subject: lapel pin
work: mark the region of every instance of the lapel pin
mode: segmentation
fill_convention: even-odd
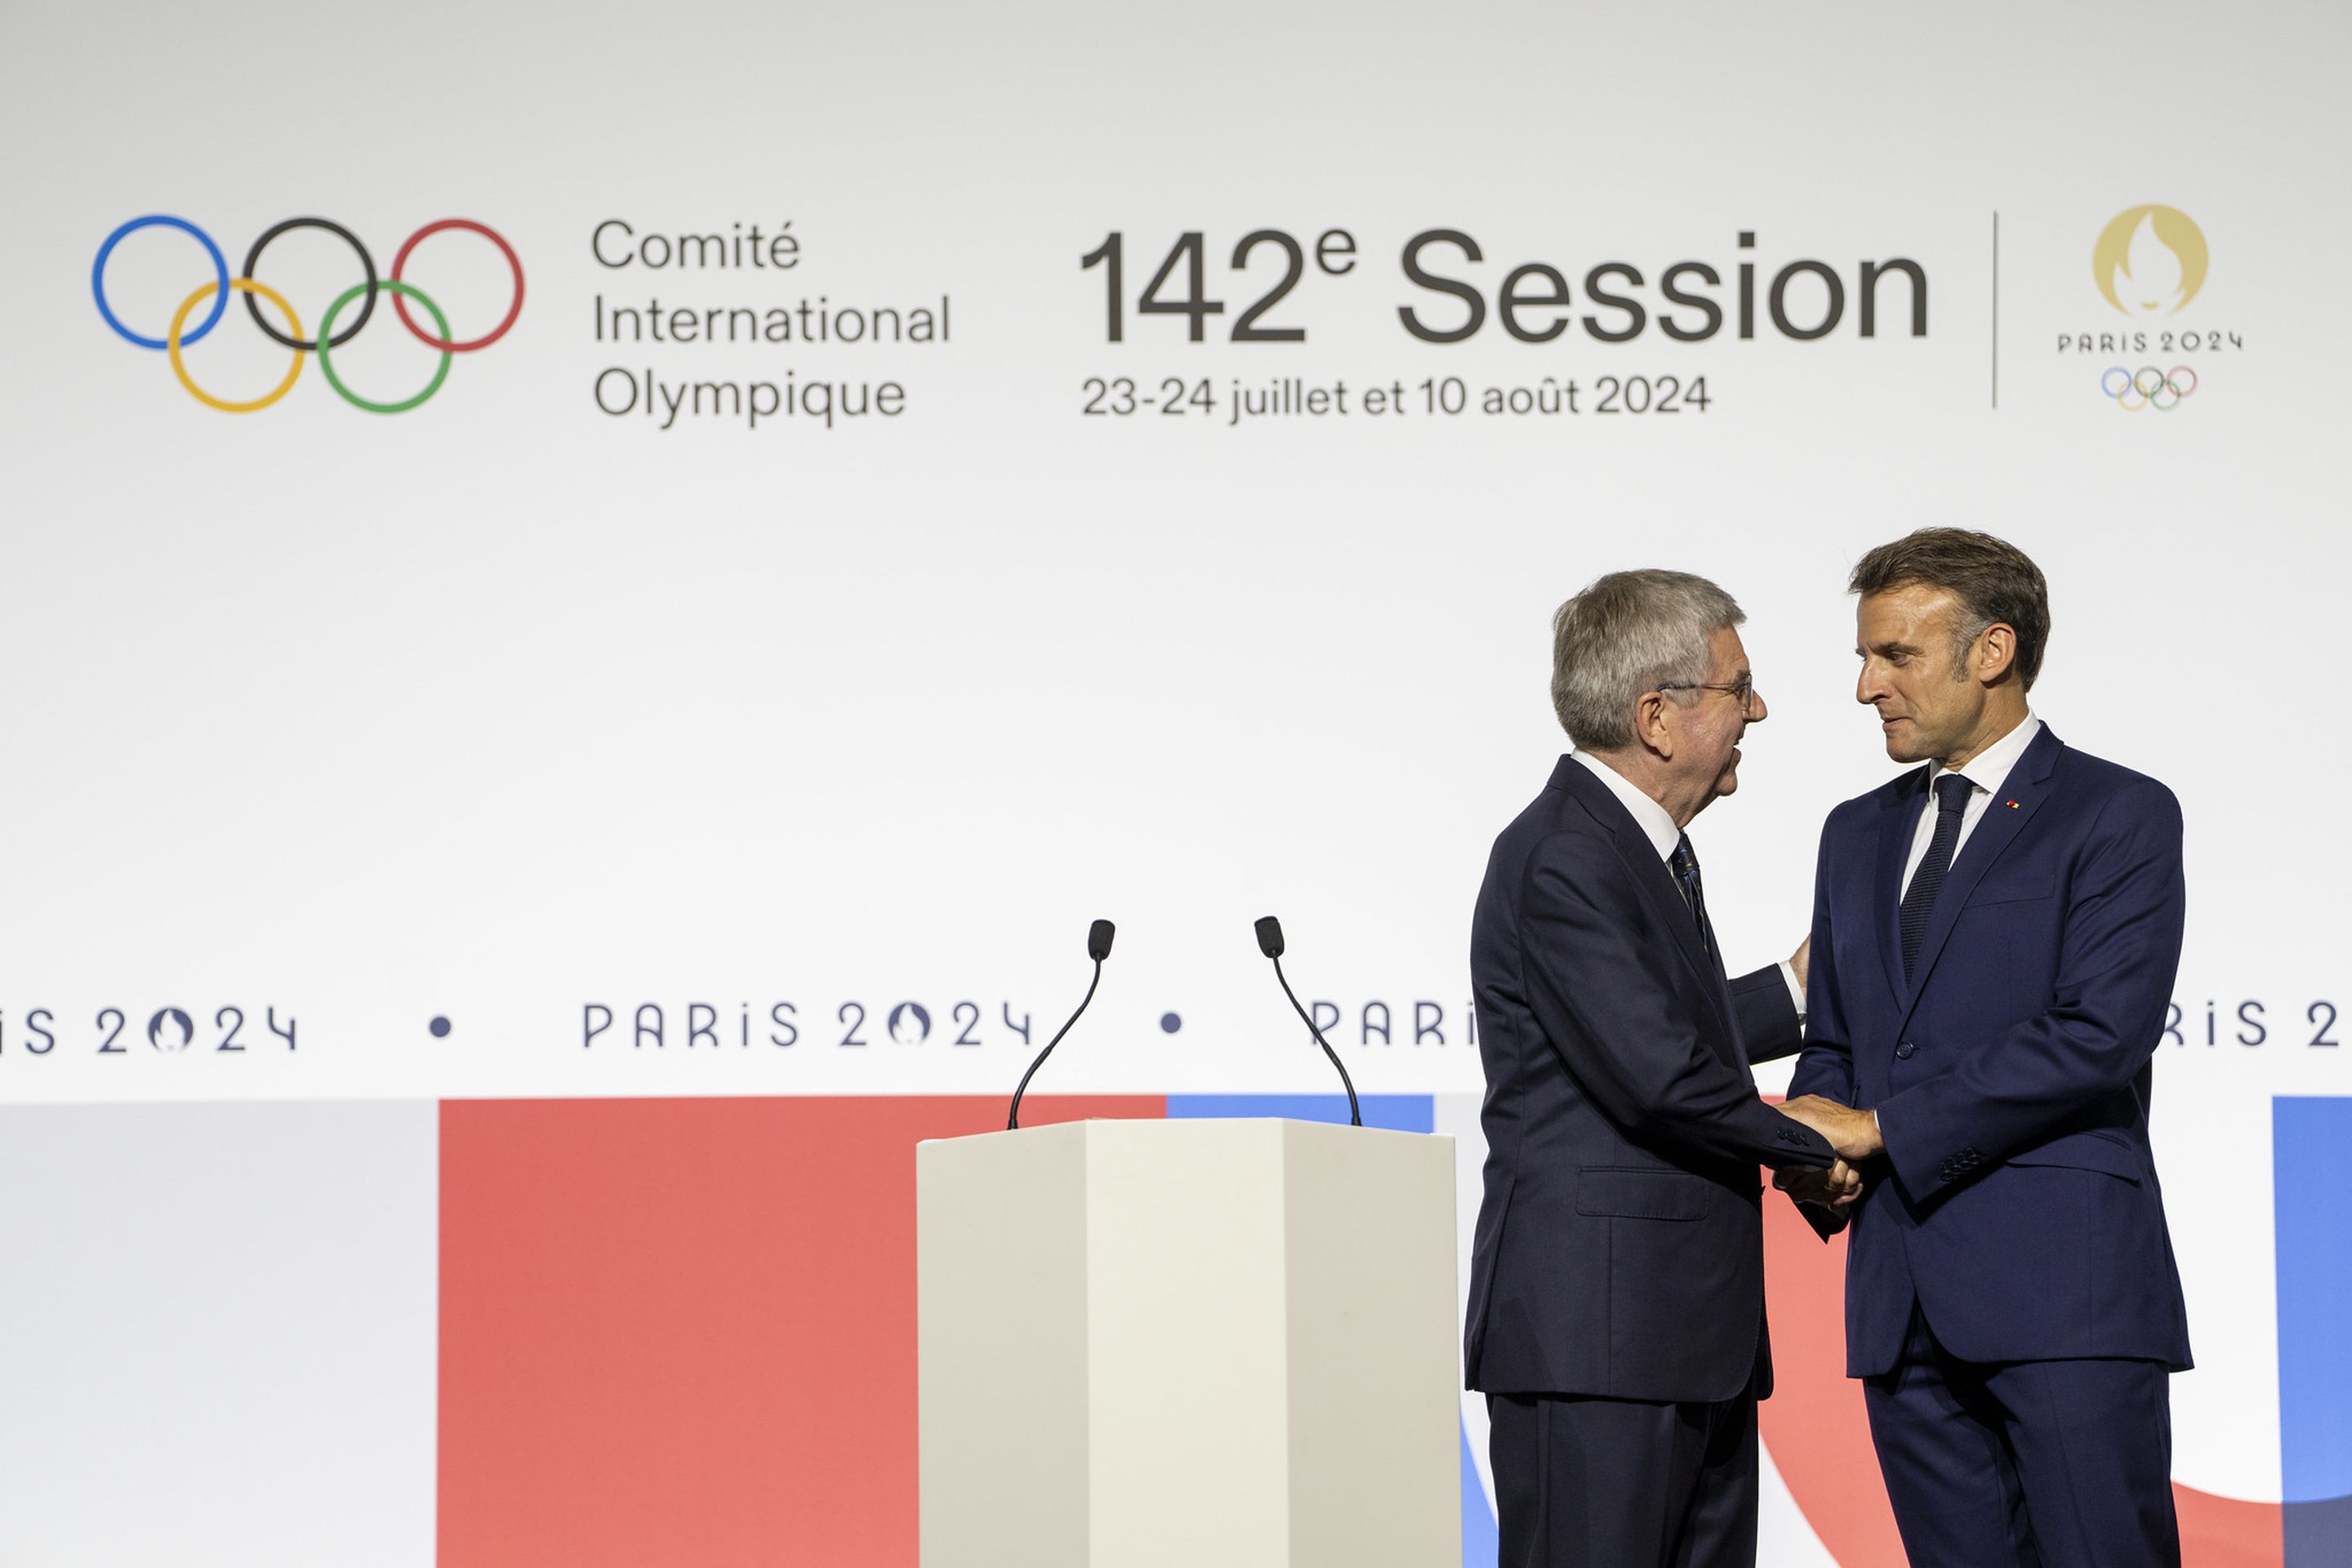
[[[2020,802],[2013,798],[2006,801],[2006,805],[2011,809],[2020,809]]]

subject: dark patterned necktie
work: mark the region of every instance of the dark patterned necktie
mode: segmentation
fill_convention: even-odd
[[[1937,815],[1929,845],[1903,898],[1899,910],[1905,977],[1909,979],[1938,892],[1950,866],[1962,825],[1964,810],[1975,788],[1969,780],[1957,773],[1946,773],[1935,784]]]
[[[1703,948],[1712,955],[1713,946],[1705,908],[1700,871],[1690,842],[1685,835],[1679,838],[1670,864],[1684,900],[1698,929]]]

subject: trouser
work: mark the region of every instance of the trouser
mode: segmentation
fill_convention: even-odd
[[[2180,1553],[2171,1487],[2168,1368],[2144,1360],[2083,1360],[1986,1363],[1962,1362],[1946,1352],[1916,1310],[1900,1363],[1893,1373],[1863,1380],[1874,1441],[1911,1568],[2179,1568]]]
[[[1649,1403],[1574,1395],[1490,1395],[1491,1452],[1500,1535],[1499,1568],[1755,1568],[1758,1484],[1757,1402],[1751,1391],[1726,1402]]]

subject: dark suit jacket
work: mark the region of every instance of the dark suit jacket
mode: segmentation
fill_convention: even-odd
[[[1915,1299],[1946,1350],[1969,1362],[2132,1357],[2189,1366],[2185,1311],[2149,1144],[2150,1058],[2164,1028],[2181,943],[2185,901],[2180,809],[2158,782],[2066,747],[2045,727],[2028,746],[1953,861],[1906,984],[1897,924],[1903,871],[1928,790],[1925,767],[1834,809],[1823,830],[1817,879],[1805,1050],[1790,1089],[1876,1110],[1888,1152],[1853,1219],[1846,1295],[1849,1376],[1873,1376],[1895,1365]]]
[[[1798,1049],[1795,1010],[1775,965],[1730,984],[1708,953],[1670,870],[1621,802],[1580,763],[1563,756],[1545,790],[1496,841],[1473,921],[1472,969],[1487,1089],[1481,1116],[1489,1153],[1475,1238],[1465,1339],[1467,1385],[1491,1393],[1580,1394],[1643,1401],[1717,1401],[1770,1385],[1764,1329],[1759,1165],[1825,1167],[1829,1144],[1758,1099],[1748,1060]]]

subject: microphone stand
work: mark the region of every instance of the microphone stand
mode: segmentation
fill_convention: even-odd
[[[1012,1100],[1007,1123],[1007,1131],[1018,1130],[1017,1113],[1022,1098],[1032,1077],[1085,1011],[1098,985],[1104,960],[1097,957],[1094,961],[1094,974],[1085,995],[1076,1011],[1032,1062],[1021,1079]]]
[[[1347,1093],[1350,1110],[1350,1124],[1359,1127],[1362,1125],[1357,1095],[1347,1069],[1308,1013],[1298,1002],[1283,972],[1279,954],[1269,953],[1278,980],[1294,1008],[1307,1026],[1313,1037],[1338,1071]]]

